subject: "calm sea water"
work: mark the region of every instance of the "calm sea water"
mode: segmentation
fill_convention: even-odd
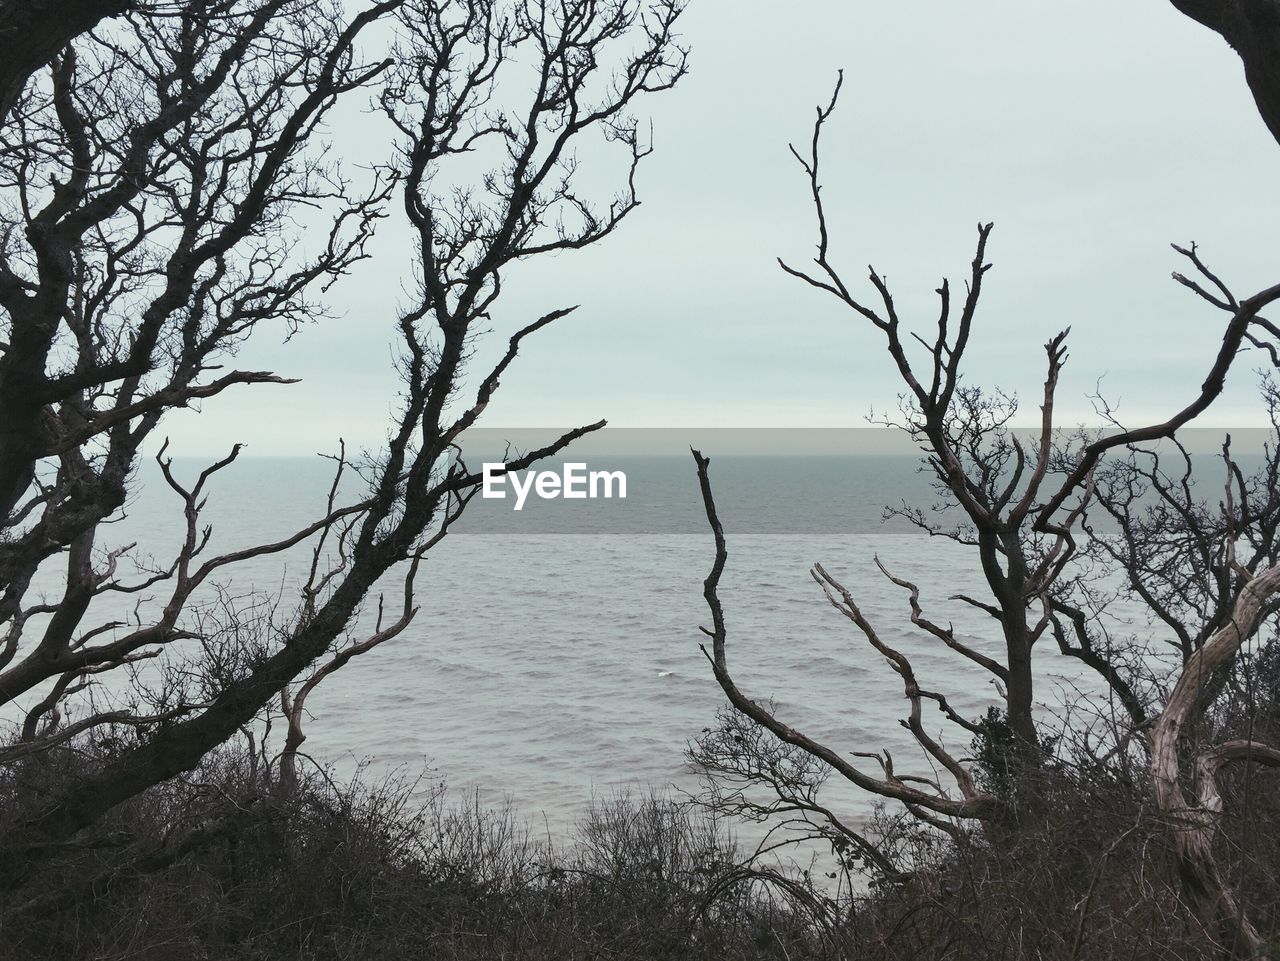
[[[612,458],[600,465],[627,471],[627,501],[540,502],[517,514],[503,501],[476,501],[462,522],[430,555],[417,587],[421,613],[404,635],[344,667],[311,696],[307,751],[343,773],[367,762],[373,773],[430,771],[456,789],[476,789],[487,802],[511,799],[520,813],[566,832],[591,796],[640,787],[697,789],[683,752],[725,701],[699,648],[699,624],[710,623],[700,591],[713,554],[692,463],[687,457]],[[890,749],[899,770],[929,770],[897,721],[908,710],[899,680],[846,619],[828,606],[807,571],[816,560],[845,582],[887,642],[909,653],[923,685],[947,692],[960,712],[974,717],[998,699],[985,675],[909,625],[905,595],[875,570],[873,557],[920,585],[926,610],[977,649],[997,654],[1001,643],[988,618],[949,596],[962,592],[985,596],[973,557],[966,549],[881,517],[885,504],[931,504],[934,496],[909,456],[714,459],[712,469],[731,552],[721,591],[728,618],[730,667],[749,696],[775,699],[781,716],[847,752]],[[281,537],[316,515],[328,487],[325,461],[245,459],[215,478],[207,509],[214,552]],[[163,560],[175,545],[180,502],[147,467],[137,496],[108,537]],[[297,552],[237,567],[226,585],[231,592],[268,591],[291,603],[307,559]],[[1079,671],[1043,645],[1041,699],[1054,710],[1072,698]],[[930,723],[962,754],[968,737],[933,714]],[[854,819],[870,811],[865,797],[838,791]],[[385,585],[389,607],[400,602],[396,583]],[[191,477],[199,465],[178,462],[178,474]]]

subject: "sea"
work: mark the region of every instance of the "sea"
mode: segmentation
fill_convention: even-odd
[[[592,799],[655,791],[693,797],[702,785],[686,751],[726,705],[703,649],[710,617],[701,591],[715,552],[691,455],[687,453],[584,454],[589,468],[626,473],[627,497],[530,500],[517,512],[511,499],[476,499],[424,562],[416,587],[417,615],[404,634],[352,661],[321,684],[308,701],[306,753],[331,776],[422,779],[495,806],[509,805],[520,818],[555,837],[570,837]],[[899,722],[910,709],[900,680],[853,624],[827,603],[809,571],[819,562],[846,586],[885,642],[909,656],[922,686],[944,693],[958,712],[974,719],[1001,700],[990,677],[911,624],[907,593],[880,573],[875,561],[918,586],[924,612],[977,650],[999,657],[1002,644],[994,621],[956,596],[988,597],[973,548],[927,533],[893,513],[895,508],[916,507],[943,528],[954,523],[912,450],[874,453],[707,453],[729,555],[720,590],[728,627],[727,663],[747,696],[773,702],[778,716],[844,754],[888,752],[898,773],[937,774]],[[333,474],[328,458],[241,458],[208,479],[200,525],[211,529],[205,557],[285,537],[321,513]],[[135,544],[120,567],[124,580],[166,565],[181,534],[182,504],[153,463],[142,466],[122,518],[106,527],[99,546]],[[305,547],[226,568],[218,585],[223,597],[292,609],[312,556]],[[1047,640],[1037,647],[1038,697],[1044,717],[1066,717],[1097,692],[1096,684]],[[970,750],[970,737],[926,703],[926,726],[960,757]],[[872,814],[872,798],[833,783],[826,789],[844,817],[856,823]],[[97,619],[143,617],[166,597],[161,586],[120,600],[128,610],[98,610]],[[388,620],[398,616],[404,590],[397,571],[378,586]],[[174,460],[173,476],[189,486],[208,461]],[[372,595],[352,630],[357,639],[372,628],[379,600]],[[349,471],[339,498],[358,495],[360,479]]]

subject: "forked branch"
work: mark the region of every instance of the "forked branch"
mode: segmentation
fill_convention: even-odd
[[[914,733],[925,734],[921,744],[956,777],[962,795],[958,798],[947,794],[928,780],[896,775],[888,764],[883,765],[883,777],[876,778],[850,763],[846,756],[785,723],[763,705],[744,694],[733,679],[727,663],[727,628],[718,589],[727,559],[727,545],[723,529],[717,513],[709,477],[709,458],[693,450],[707,521],[714,535],[715,555],[711,570],[704,582],[704,597],[712,618],[712,629],[701,629],[712,641],[712,650],[702,649],[712,666],[716,680],[734,708],[783,742],[797,747],[826,764],[855,786],[874,794],[944,816],[964,818],[985,818],[995,816],[999,803],[990,796],[976,790],[967,771],[947,755],[923,730],[919,723],[919,705],[923,695],[915,684],[909,668],[898,665],[913,704]],[[841,610],[849,617],[861,617],[854,608]]]

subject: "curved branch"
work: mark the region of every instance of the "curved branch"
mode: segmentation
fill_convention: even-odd
[[[727,558],[726,538],[716,510],[708,472],[709,460],[697,450],[693,450],[706,515],[714,536],[715,556],[711,570],[704,582],[704,597],[712,618],[713,627],[702,631],[712,639],[712,653],[702,650],[711,663],[716,680],[735,708],[784,742],[796,746],[825,763],[854,785],[876,795],[916,806],[934,813],[963,818],[990,818],[998,812],[998,802],[990,796],[976,792],[958,799],[916,789],[887,770],[885,778],[876,778],[855,767],[841,754],[786,724],[756,701],[748,697],[740,690],[729,672],[726,654],[727,633],[722,605],[718,595],[718,586]]]

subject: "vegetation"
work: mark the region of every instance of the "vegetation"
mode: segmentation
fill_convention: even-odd
[[[812,957],[821,937],[789,901],[761,889],[720,830],[678,805],[658,798],[598,800],[586,810],[574,845],[561,847],[534,837],[506,811],[487,810],[474,800],[454,807],[441,787],[394,780],[340,786],[318,775],[284,791],[247,752],[226,749],[207,757],[199,769],[116,808],[106,829],[114,842],[62,848],[57,866],[42,866],[27,886],[30,899],[8,904],[0,937],[11,959],[347,959],[387,958],[493,959],[783,957],[785,948]],[[10,776],[0,787],[7,811],[31,795],[33,785]],[[56,766],[69,769],[86,763],[85,750],[56,754]],[[39,774],[47,783],[71,772],[53,769],[46,754]],[[200,839],[176,853],[167,842],[173,833]],[[139,847],[165,853],[139,859]]]
[[[1221,946],[1182,893],[1174,846],[1154,806],[1143,768],[1107,764],[1062,748],[1023,790],[1017,818],[1008,822],[943,838],[909,818],[881,815],[866,831],[880,849],[911,865],[911,874],[866,885],[869,865],[846,845],[813,865],[785,867],[733,842],[730,823],[709,819],[705,811],[658,797],[600,799],[586,808],[575,837],[557,844],[533,834],[509,812],[453,798],[438,785],[396,778],[339,784],[315,774],[286,793],[243,748],[225,748],[206,758],[199,768],[116,808],[97,842],[65,846],[31,878],[26,897],[7,902],[0,938],[13,961],[67,959],[300,959],[424,958],[525,961],[596,958],[907,961],[911,959],[1208,959],[1221,957]],[[1251,789],[1242,775],[1223,785],[1232,805],[1221,831],[1235,877],[1261,891],[1280,883],[1280,814],[1273,794]],[[94,754],[89,744],[45,759],[39,776],[55,780]],[[1250,906],[1264,930],[1280,924],[1280,905],[1262,899]],[[0,786],[7,811],[33,788],[9,774]],[[175,834],[198,839],[177,853],[165,843]],[[981,766],[979,780],[1004,776]]]
[[[128,747],[65,773],[0,833],[0,887],[16,888],[57,845],[98,829],[115,808],[192,769],[210,752],[282,705],[290,733],[279,767],[290,784],[308,693],[341,666],[402,634],[416,616],[415,589],[423,561],[478,491],[482,479],[461,459],[459,442],[489,404],[525,340],[572,311],[571,305],[515,320],[505,350],[487,370],[469,371],[476,343],[503,306],[503,282],[512,266],[591,246],[609,236],[637,206],[636,172],[650,149],[631,110],[684,77],[687,58],[675,35],[679,2],[387,0],[347,8],[335,0],[194,0],[178,4],[139,3],[55,52],[8,105],[0,151],[0,682],[0,710],[21,711],[16,743],[0,762],[25,760],[90,732]],[[227,369],[241,344],[267,330],[288,334],[325,313],[326,291],[368,256],[369,238],[396,203],[415,240],[403,309],[385,321],[402,390],[382,447],[351,459],[339,441],[332,488],[311,522],[279,541],[239,545],[215,556],[202,512],[209,490],[240,453],[240,444],[192,479],[180,477],[157,432],[167,413],[244,386],[287,382],[273,372]],[[112,525],[134,491],[146,443],[175,496],[179,548],[165,559],[111,539]],[[374,103],[388,130],[388,155],[356,178],[330,152],[326,125],[340,103]],[[252,560],[307,549],[312,560],[295,602],[271,608],[240,590],[221,590]],[[509,457],[508,469],[520,470],[604,425],[602,421],[565,432],[537,450]],[[590,186],[575,151],[585,142],[608,161]],[[374,587],[385,576],[399,584],[385,608]],[[84,695],[91,688],[115,693],[107,708]],[[372,625],[358,617],[366,603],[378,613]],[[369,49],[378,30],[391,44]]]
[[[1150,424],[1125,424],[1104,397],[1094,399],[1103,428],[1071,430],[1056,417],[1057,388],[1067,357],[1068,329],[1049,336],[1038,428],[1014,430],[1018,398],[967,381],[964,361],[980,316],[993,224],[982,224],[960,298],[943,278],[934,321],[916,325],[902,312],[885,277],[872,266],[861,287],[842,271],[823,193],[821,143],[842,91],[842,74],[828,103],[819,106],[808,146],[791,150],[807,181],[816,225],[815,255],[805,267],[779,259],[781,270],[883,335],[887,363],[902,381],[898,412],[881,418],[914,440],[938,497],[936,504],[891,506],[888,512],[968,550],[986,591],[946,599],[982,612],[997,643],[975,643],[962,637],[907,575],[868,558],[905,597],[903,621],[934,644],[987,673],[1004,704],[978,720],[958,714],[938,680],[920,679],[903,645],[890,645],[884,621],[868,616],[853,593],[819,562],[810,571],[825,600],[888,666],[909,708],[901,723],[917,744],[918,756],[905,761],[865,744],[837,744],[800,729],[772,703],[749,692],[731,666],[729,619],[718,590],[729,556],[729,538],[716,509],[708,456],[692,451],[716,552],[703,590],[711,621],[703,651],[732,708],[691,747],[690,758],[708,777],[707,806],[852,850],[886,883],[911,884],[921,867],[911,853],[868,834],[827,798],[831,777],[885,802],[961,852],[976,840],[998,856],[983,867],[995,870],[1006,847],[1024,852],[1029,838],[1053,851],[1067,850],[1085,832],[1068,820],[1043,833],[1064,807],[1095,823],[1108,804],[1076,807],[1057,795],[1063,785],[1122,784],[1129,802],[1113,846],[1154,817],[1175,857],[1181,892],[1213,950],[1229,958],[1256,958],[1270,949],[1258,917],[1272,917],[1280,889],[1231,835],[1229,823],[1238,814],[1263,839],[1253,792],[1272,792],[1280,745],[1262,735],[1275,707],[1256,697],[1280,636],[1280,410],[1273,370],[1280,369],[1280,329],[1263,315],[1280,299],[1280,283],[1241,297],[1205,262],[1195,244],[1172,247],[1189,266],[1172,278],[1227,319],[1203,381],[1169,417]],[[1261,400],[1273,430],[1257,470],[1245,470],[1226,436],[1213,473],[1191,455],[1180,434],[1213,404],[1243,353],[1262,350],[1273,368],[1262,373]],[[1039,697],[1036,665],[1052,653],[1079,662],[1105,693],[1079,703],[1071,717],[1054,717]],[[1236,42],[1265,119],[1272,104],[1253,55],[1257,44],[1273,43],[1277,9],[1269,4],[1267,31],[1221,12],[1250,42]],[[1023,922],[1002,916],[999,931],[1020,931],[1017,951],[1041,955],[1049,948],[1022,940]],[[1147,624],[1112,615],[1119,601],[1144,610]],[[1239,14],[1251,5],[1177,4],[1199,9],[1230,6]],[[1230,786],[1240,778],[1250,788],[1237,797]],[[1105,863],[1112,848],[1087,852]],[[1068,751],[1066,764],[1053,753],[1059,743]],[[770,694],[768,677],[751,683]],[[1078,957],[1084,928],[1070,950]]]
[[[935,481],[940,510],[894,509],[924,531],[968,547],[991,595],[952,598],[987,615],[995,645],[974,646],[933,614],[918,584],[870,559],[903,596],[910,627],[988,673],[1003,701],[981,718],[962,717],[821,563],[811,573],[823,597],[900,683],[919,759],[815,739],[738,682],[719,585],[731,541],[716,512],[708,457],[694,455],[716,554],[706,582],[710,671],[730,704],[690,750],[708,789],[693,805],[655,797],[594,803],[570,843],[538,839],[511,816],[415,782],[339,783],[299,765],[307,696],[342,666],[403,634],[414,618],[421,563],[474,497],[481,478],[455,455],[527,339],[575,308],[518,319],[497,362],[468,379],[475,343],[498,314],[511,267],[603,242],[637,206],[636,174],[650,149],[632,109],[685,77],[679,0],[381,0],[350,6],[329,0],[0,0],[0,707],[22,707],[0,752],[0,952],[5,958],[906,959],[1280,958],[1280,707],[1280,367],[1279,284],[1239,297],[1192,245],[1176,247],[1180,283],[1223,319],[1220,345],[1184,405],[1156,424],[1125,425],[1100,398],[1106,430],[1066,430],[1053,414],[1068,332],[1049,335],[1038,430],[1014,431],[1017,399],[966,382],[963,359],[979,317],[992,225],[982,223],[961,298],[943,281],[932,327],[913,326],[875,269],[862,290],[841,272],[822,194],[820,143],[841,89],[818,111],[810,146],[794,151],[811,193],[818,235],[812,264],[781,269],[880,332],[904,397],[891,422],[914,438]],[[184,480],[161,445],[156,459],[181,511],[178,553],[154,564],[108,536],[168,412],[248,385],[284,383],[274,372],[227,369],[239,345],[262,329],[290,331],[324,313],[325,293],[367,257],[373,231],[394,206],[413,230],[415,250],[405,309],[388,320],[403,392],[382,449],[354,459],[339,445],[328,501],[291,537],[210,556],[203,498],[240,449]],[[1256,470],[1226,444],[1208,471],[1179,437],[1213,403],[1250,347],[1271,360],[1260,391],[1275,434]],[[1238,50],[1262,118],[1280,141],[1280,14],[1274,0],[1173,2]],[[327,118],[357,96],[375,104],[396,143],[390,155],[353,181],[323,143]],[[213,589],[245,562],[298,548],[311,558],[297,604],[272,606]],[[1038,699],[1036,665],[1056,652],[1090,672],[1104,694],[1057,718]],[[833,776],[878,799],[880,815],[861,825],[828,799]],[[611,195],[578,171],[577,146],[618,157]],[[1118,601],[1143,606],[1155,631],[1114,634],[1109,611]],[[519,471],[600,426],[574,429],[506,465]],[[743,848],[730,835],[742,819],[792,834]],[[144,596],[127,624],[110,613],[109,598]],[[395,577],[399,603],[388,610],[375,585]],[[261,731],[275,720],[286,732],[274,754]],[[110,705],[84,694],[112,689]]]

